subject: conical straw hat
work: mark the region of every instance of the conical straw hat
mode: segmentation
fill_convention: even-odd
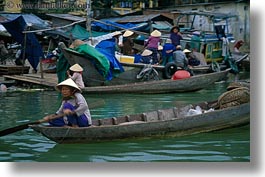
[[[71,71],[78,72],[82,72],[83,70],[83,68],[78,64],[76,64],[74,65],[69,68]]]
[[[142,53],[141,55],[144,56],[148,56],[152,54],[153,52],[147,49],[145,49]]]
[[[161,36],[161,32],[157,30],[154,30],[151,34],[151,36],[156,37],[160,37]]]
[[[57,89],[55,90],[61,91],[61,87],[64,86],[69,86],[76,89],[81,92],[81,90],[74,81],[70,78],[68,79],[67,79],[58,84],[55,88]]]
[[[126,30],[124,34],[123,33],[123,37],[128,37],[134,34],[135,33],[129,30]]]
[[[183,52],[186,53],[190,53],[191,51],[187,49],[184,49]]]

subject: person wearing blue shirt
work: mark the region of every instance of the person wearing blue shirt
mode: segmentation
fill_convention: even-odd
[[[162,65],[166,66],[165,65],[169,62],[172,62],[173,60],[173,53],[176,49],[176,48],[172,43],[171,39],[167,39],[163,47],[162,54]]]

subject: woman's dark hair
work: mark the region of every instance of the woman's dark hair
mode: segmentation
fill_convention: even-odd
[[[178,29],[176,30],[180,31],[180,28],[177,26],[175,26],[171,28],[170,32],[173,33],[174,29]]]

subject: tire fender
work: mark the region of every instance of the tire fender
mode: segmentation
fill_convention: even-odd
[[[177,66],[174,62],[170,62],[166,64],[164,70],[163,75],[165,79],[170,79],[172,76],[177,70]]]

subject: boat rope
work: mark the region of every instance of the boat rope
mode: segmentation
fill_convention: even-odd
[[[58,143],[62,143],[64,140],[68,135],[71,127],[68,127],[65,134],[62,138],[62,139],[59,140]]]

